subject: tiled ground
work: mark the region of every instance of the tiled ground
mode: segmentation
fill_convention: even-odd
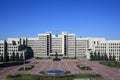
[[[18,71],[18,69],[22,66],[24,65],[22,65],[9,67],[7,67],[0,71],[0,80],[5,80],[6,75],[7,75],[13,72],[25,73],[28,74],[28,73],[31,74],[37,74],[41,71],[49,69],[60,69],[67,70],[72,72],[85,73],[89,73],[93,71],[83,71],[77,68],[76,65],[79,64],[84,64],[90,66],[93,70],[94,71],[98,73],[103,75],[104,76],[103,80],[120,80],[120,72],[119,74],[118,69],[114,69],[100,64],[96,61],[92,61],[76,60],[64,60],[60,61],[44,60],[35,60],[33,61],[30,62],[32,63],[28,63],[35,66],[32,70],[28,71]]]

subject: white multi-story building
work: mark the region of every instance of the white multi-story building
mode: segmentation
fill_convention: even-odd
[[[47,33],[45,34],[40,34],[39,33],[38,38],[28,38],[28,46],[32,48],[34,55],[34,57],[45,57],[49,56],[49,55],[51,52],[51,44],[52,46],[51,41],[51,33]]]
[[[74,34],[70,34],[63,32],[62,35],[57,35],[59,34],[51,35],[53,34],[49,32],[44,34],[40,34],[39,33],[38,38],[28,38],[28,46],[29,46],[33,49],[34,55],[34,57],[43,57],[52,56],[56,54],[57,53],[59,53],[57,54],[61,56],[74,57],[75,55],[75,36]]]
[[[56,52],[60,54],[58,55],[63,55],[62,52],[62,36],[60,35],[52,35],[52,40],[51,51],[50,55],[51,53],[51,55],[56,53]]]
[[[2,56],[3,58],[7,55],[6,46],[7,48],[6,41],[5,40],[0,40],[0,56]]]
[[[23,54],[24,51],[22,50],[27,49],[27,38],[8,38],[7,40],[0,40],[0,61],[16,60],[11,58],[17,57],[16,56],[19,56],[20,57],[21,55],[24,56],[24,54]],[[17,60],[17,59],[16,59]]]
[[[75,57],[80,59],[84,59],[85,58],[90,59],[90,53],[96,53],[97,56],[98,54],[98,53],[102,56],[107,55],[107,56],[109,59],[113,57],[116,59],[114,60],[120,61],[120,40],[107,40],[104,38],[98,38],[84,37],[76,38],[75,34],[70,34],[66,32],[62,32],[62,34],[61,35],[55,34],[50,33],[52,32],[47,32],[49,33],[40,34],[39,33],[37,38],[8,38],[8,40],[7,41],[3,40],[0,40],[0,56],[6,54],[8,54],[8,56],[11,56],[12,52],[17,53],[19,52],[19,46],[24,45],[31,48],[33,52],[35,58],[36,57],[46,57],[55,55],[56,53],[60,56],[67,57]]]
[[[76,56],[79,58],[86,58],[87,56],[88,55],[90,55],[86,53],[88,53],[89,45],[89,38],[76,38]],[[88,56],[88,57],[89,57],[90,56]]]
[[[75,47],[75,35],[73,34],[68,34],[67,37],[67,48],[66,46],[67,50],[67,54],[69,54],[66,56],[70,57],[74,57],[76,52]]]
[[[106,54],[107,55],[109,59],[113,57],[116,57],[114,58],[118,61],[120,61],[120,40],[105,40],[105,38],[101,39],[93,39],[92,43],[93,41],[92,47],[93,45],[92,51],[97,52],[95,53],[100,53],[100,55],[105,55]]]
[[[10,59],[14,52],[15,56],[17,53],[20,53],[20,50],[18,50],[24,46],[20,46],[23,45],[27,45],[27,38],[8,38],[7,41],[7,52]],[[20,57],[20,54],[19,55]]]
[[[35,53],[34,57],[41,56],[40,54],[39,45],[39,39],[37,38],[28,38],[28,46],[30,46],[32,48],[33,52],[34,53]]]

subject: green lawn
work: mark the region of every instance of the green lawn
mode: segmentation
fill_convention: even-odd
[[[28,74],[25,74],[15,77],[8,76],[7,79],[8,80],[35,80],[35,77],[32,75]]]
[[[60,77],[55,76],[49,77],[40,77],[28,74],[23,74],[23,75],[16,77],[14,77],[8,76],[6,80],[55,80],[53,79],[58,80],[67,80],[71,78],[70,76]]]
[[[21,72],[21,70],[24,71],[31,70],[34,66],[32,65],[25,65],[25,70],[24,70],[24,66],[19,69]]]
[[[95,76],[88,74],[78,74],[73,77],[75,78],[92,78],[90,77],[97,78],[102,78],[102,75],[98,74],[94,75]]]
[[[100,62],[100,64],[101,64],[114,68],[120,68],[120,62],[113,62],[108,61],[104,62]]]
[[[63,77],[54,76],[52,77],[40,77],[40,80],[69,80],[73,78],[69,76]]]
[[[89,74],[79,74],[72,76],[65,76],[61,77],[59,76],[45,77],[40,77],[28,74],[24,74],[17,77],[14,77],[8,76],[6,80],[55,80],[53,79],[58,80],[72,80],[78,78],[92,78],[90,77],[95,78],[102,78],[102,76],[98,74],[93,76],[92,76]]]

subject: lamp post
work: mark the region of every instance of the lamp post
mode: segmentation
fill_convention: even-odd
[[[87,58],[88,50],[86,48],[86,53],[84,57],[85,57],[85,69],[87,69]]]
[[[56,80],[55,75],[54,73],[54,80]],[[55,71],[55,70],[54,69],[54,71]]]
[[[24,67],[24,71],[25,69],[25,51],[23,51],[23,55]]]
[[[90,59],[90,54],[91,49],[87,49],[86,52],[85,56],[86,60],[85,64],[86,62],[85,66],[87,70],[87,59]],[[88,55],[89,57],[87,57]]]
[[[23,57],[24,67],[24,71],[25,69],[25,54],[26,50],[21,51],[23,52]]]
[[[85,59],[86,57],[85,62],[85,69],[87,69],[87,55],[85,55]]]
[[[92,49],[88,49],[88,54],[90,60],[90,54]]]

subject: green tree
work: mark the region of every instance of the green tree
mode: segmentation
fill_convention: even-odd
[[[97,60],[101,60],[100,52],[99,53],[98,51]]]
[[[112,61],[112,57],[110,53],[109,58],[109,60]]]
[[[0,58],[0,62],[3,62],[3,55],[1,55]]]
[[[101,55],[101,60],[105,60],[105,59],[104,55]]]
[[[23,61],[23,54],[20,54],[20,61]]]
[[[105,52],[104,59],[104,60],[108,61],[108,57],[106,53]]]
[[[6,62],[7,60],[5,55],[3,58],[3,62]]]
[[[15,60],[17,61],[21,60],[19,58],[19,53],[16,53],[16,55]]]
[[[7,61],[9,61],[9,58],[8,53],[6,57]]]
[[[15,53],[13,52],[11,56],[11,61],[15,61]]]
[[[13,61],[13,56],[11,54],[10,59],[10,61]]]
[[[94,58],[92,59],[97,60],[98,57],[96,52],[94,52]]]
[[[114,58],[116,58],[114,54],[113,53],[112,61],[116,61],[116,59]]]
[[[90,60],[94,60],[94,56],[92,52],[90,54]]]
[[[8,54],[6,52],[3,57],[3,62],[7,62],[8,60]]]

